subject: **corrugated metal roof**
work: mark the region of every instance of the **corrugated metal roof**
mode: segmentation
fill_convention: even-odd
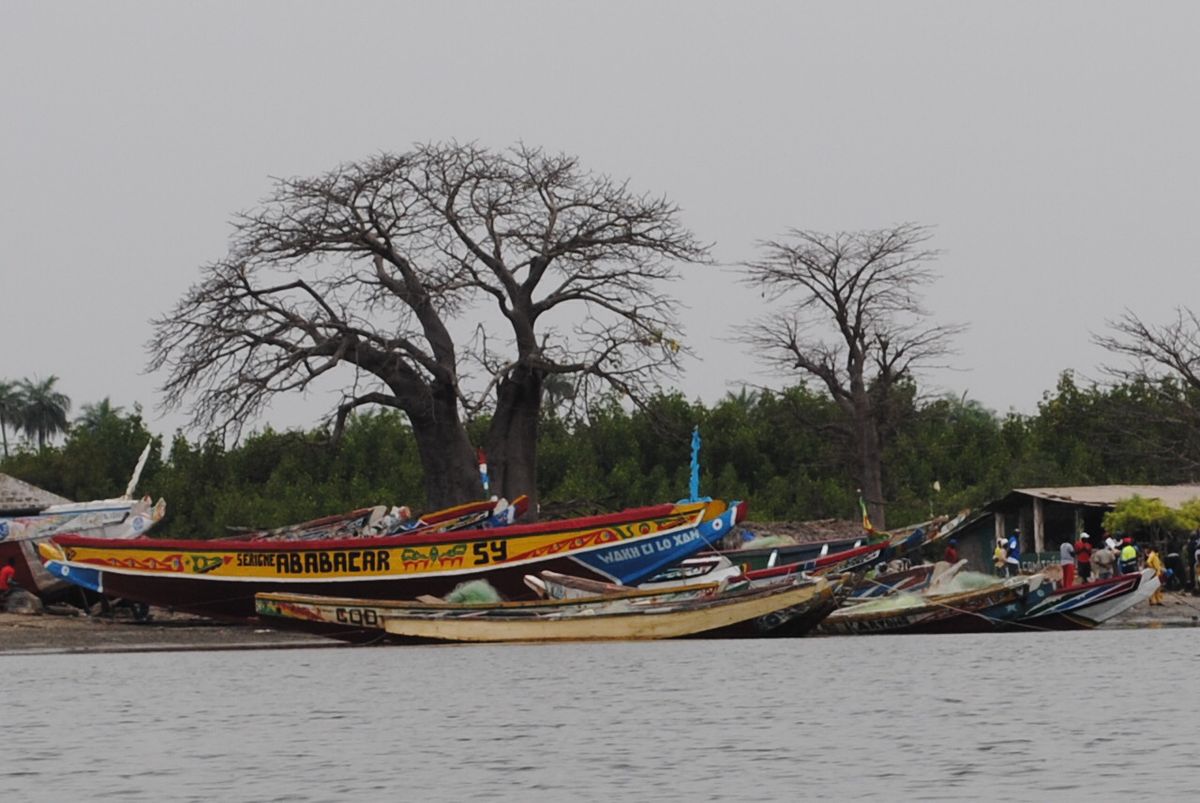
[[[51,505],[68,503],[72,501],[5,474],[0,474],[0,513],[22,513],[30,511],[39,511]]]
[[[1200,485],[1189,484],[1187,485],[1115,485],[1045,488],[1015,488],[1013,492],[1057,502],[1084,505],[1112,507],[1119,501],[1136,495],[1145,498],[1157,498],[1169,507],[1177,508],[1186,502],[1200,497]]]

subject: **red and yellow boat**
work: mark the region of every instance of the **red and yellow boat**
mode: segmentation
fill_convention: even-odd
[[[137,539],[119,542],[70,535],[58,536],[41,550],[49,572],[99,593],[220,618],[243,619],[255,616],[255,593],[286,592],[373,599],[401,599],[425,595],[444,596],[465,580],[485,579],[510,600],[530,596],[522,578],[526,573],[548,569],[632,585],[719,539],[744,516],[745,504],[705,501],[638,508],[601,516],[462,531],[401,533],[375,537],[298,541]]]

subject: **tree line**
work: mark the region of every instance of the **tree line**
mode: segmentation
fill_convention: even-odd
[[[742,390],[708,406],[675,394],[658,394],[634,408],[614,396],[598,399],[581,415],[569,415],[567,403],[545,408],[540,424],[538,493],[546,516],[582,514],[679,499],[687,494],[692,427],[701,430],[701,491],[707,495],[750,500],[751,521],[856,518],[859,492],[853,435],[826,427],[842,414],[837,402],[817,390],[799,385],[777,392]],[[90,405],[94,415],[73,424],[61,445],[22,446],[0,464],[0,470],[72,499],[103,498],[121,493],[145,443],[154,443],[138,492],[167,498],[168,515],[158,534],[179,537],[223,536],[240,527],[270,527],[378,503],[428,508],[419,444],[407,419],[396,410],[361,410],[346,419],[342,438],[334,440],[328,427],[280,432],[269,429],[248,434],[234,447],[213,436],[192,440],[177,432],[168,443],[148,430],[139,408],[129,412],[106,405]],[[1200,439],[1186,449],[1162,414],[1177,402],[1197,401],[1175,383],[1082,386],[1066,372],[1031,415],[997,414],[972,401],[956,397],[923,399],[911,383],[893,393],[886,429],[883,484],[891,520],[898,525],[985,503],[1014,487],[1127,483],[1168,484],[1192,480]],[[472,421],[472,437],[484,438],[489,421]]]

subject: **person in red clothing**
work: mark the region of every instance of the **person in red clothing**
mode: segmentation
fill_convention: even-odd
[[[15,558],[9,557],[5,565],[0,568],[0,602],[5,601],[14,586],[15,566]]]
[[[1073,543],[1069,539],[1061,543],[1060,548],[1060,565],[1062,573],[1062,580],[1061,584],[1062,588],[1069,588],[1074,585],[1075,570],[1076,564],[1076,555]]]
[[[1092,547],[1089,534],[1086,532],[1082,532],[1075,546],[1075,555],[1077,563],[1077,573],[1080,583],[1086,583],[1090,581],[1091,573],[1091,563]]]
[[[957,548],[957,542],[954,538],[950,539],[944,552],[943,559],[946,563],[955,564],[960,560]]]

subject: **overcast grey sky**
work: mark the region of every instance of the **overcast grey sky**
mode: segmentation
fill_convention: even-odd
[[[142,375],[151,317],[164,313],[198,276],[198,266],[225,253],[232,214],[267,194],[270,176],[311,175],[382,150],[402,151],[416,141],[456,138],[501,148],[519,140],[579,155],[585,165],[678,201],[688,224],[726,264],[754,255],[754,242],[796,227],[833,231],[914,221],[934,225],[942,277],[926,297],[941,322],[969,322],[952,370],[927,377],[929,386],[974,397],[992,409],[1030,411],[1064,368],[1094,378],[1105,355],[1088,340],[1127,305],[1149,320],[1163,320],[1177,303],[1197,306],[1200,287],[1200,3],[801,3],[222,3],[6,2],[0,5],[0,182],[0,379],[55,375],[77,406],[109,396],[116,405],[145,404],[155,430],[169,431],[182,417],[154,418],[159,377]],[[743,382],[779,386],[792,380],[765,374],[728,336],[728,326],[755,312],[757,296],[717,269],[705,268],[680,285],[690,345],[697,354],[680,385],[688,396],[712,401]],[[330,399],[276,401],[269,421],[277,427],[312,424]]]

